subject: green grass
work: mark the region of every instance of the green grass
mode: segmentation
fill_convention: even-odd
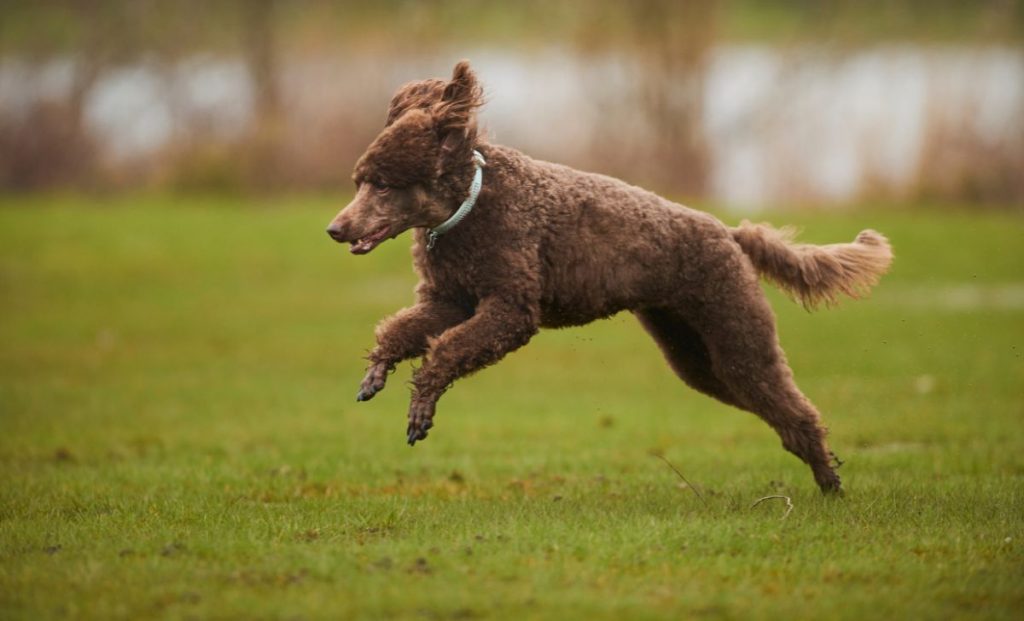
[[[366,257],[352,257],[321,233],[340,202],[322,199],[260,204],[163,198],[111,201],[51,198],[7,199],[0,211],[0,618],[482,618],[1016,618],[1024,604],[1024,221],[1019,215],[920,209],[771,217],[804,226],[809,242],[849,240],[866,224],[885,231],[894,242],[898,262],[871,299],[810,315],[772,291],[781,334],[799,383],[827,417],[847,490],[845,500],[820,498],[809,473],[758,419],[699,396],[674,379],[649,340],[628,314],[581,329],[545,332],[501,364],[460,382],[443,398],[430,440],[411,449],[404,444],[407,366],[371,404],[353,401],[374,322],[412,300],[407,236]],[[664,453],[703,493],[705,504],[651,453]],[[772,493],[791,497],[794,508],[784,521],[782,501],[753,502]]]

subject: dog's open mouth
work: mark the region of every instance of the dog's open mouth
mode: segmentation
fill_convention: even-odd
[[[372,250],[386,238],[390,229],[390,225],[385,225],[377,230],[351,243],[350,252],[357,255],[366,254]]]

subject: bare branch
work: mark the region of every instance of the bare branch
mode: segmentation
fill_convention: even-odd
[[[751,505],[750,509],[754,508],[764,501],[772,499],[783,499],[786,503],[786,510],[780,520],[785,520],[794,508],[790,497],[781,495],[772,495],[770,496],[762,497],[756,501]]]

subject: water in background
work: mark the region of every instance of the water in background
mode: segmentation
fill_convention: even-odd
[[[813,47],[717,46],[704,67],[697,125],[706,147],[707,178],[704,192],[713,200],[742,209],[791,202],[843,203],[878,191],[897,196],[915,191],[924,174],[954,175],[991,165],[985,158],[1019,157],[1024,141],[1024,57],[1017,48],[946,48],[891,46],[838,53]],[[645,161],[628,153],[658,139],[661,128],[635,104],[646,85],[639,79],[640,61],[624,55],[582,55],[568,50],[546,49],[529,54],[484,49],[411,58],[283,58],[279,73],[282,107],[297,153],[327,151],[326,161],[308,165],[335,167],[344,178],[359,152],[381,127],[388,98],[396,87],[409,80],[446,75],[456,58],[470,57],[488,92],[488,103],[480,116],[493,141],[515,146],[532,155],[588,169],[614,173],[638,183],[645,183]],[[170,67],[140,64],[109,70],[91,89],[83,106],[84,122],[99,143],[99,157],[109,166],[148,158],[181,141],[229,140],[245,132],[254,113],[254,93],[244,62],[234,58],[195,55]],[[0,63],[0,113],[17,117],[41,99],[58,98],[72,87],[73,60],[62,60],[35,67],[9,58]],[[609,147],[637,165],[636,169],[610,167]],[[954,165],[927,174],[938,152]]]

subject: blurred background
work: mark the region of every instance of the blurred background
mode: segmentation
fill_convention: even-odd
[[[489,102],[481,114],[490,138],[538,157],[618,176],[681,199],[705,200],[736,211],[795,205],[840,206],[875,201],[920,201],[1020,207],[1024,202],[1024,4],[1018,0],[905,0],[901,1],[823,0],[584,1],[572,0],[477,1],[123,0],[6,0],[0,4],[0,189],[7,192],[165,190],[236,193],[349,192],[352,163],[382,126],[386,103],[395,88],[409,80],[448,75],[455,61],[470,58],[486,86]]]
[[[1024,0],[804,0],[606,1],[0,0],[0,619],[499,618],[1019,618],[1024,604],[1024,182]],[[897,260],[869,299],[811,315],[767,286],[787,358],[802,389],[824,413],[848,492],[845,503],[823,502],[803,466],[764,423],[686,388],[628,312],[580,329],[546,330],[494,368],[460,380],[443,398],[430,440],[410,451],[405,435],[411,364],[400,364],[386,390],[366,405],[354,402],[377,321],[414,300],[408,234],[360,258],[324,236],[324,227],[352,195],[352,165],[382,127],[391,94],[406,81],[447,76],[462,58],[470,58],[488,93],[480,118],[491,139],[538,157],[620,177],[735,223],[745,217],[804,228],[800,241],[834,244],[873,227],[891,239]],[[792,517],[778,504],[751,505],[769,495],[794,499]],[[665,456],[693,488],[652,455]]]

